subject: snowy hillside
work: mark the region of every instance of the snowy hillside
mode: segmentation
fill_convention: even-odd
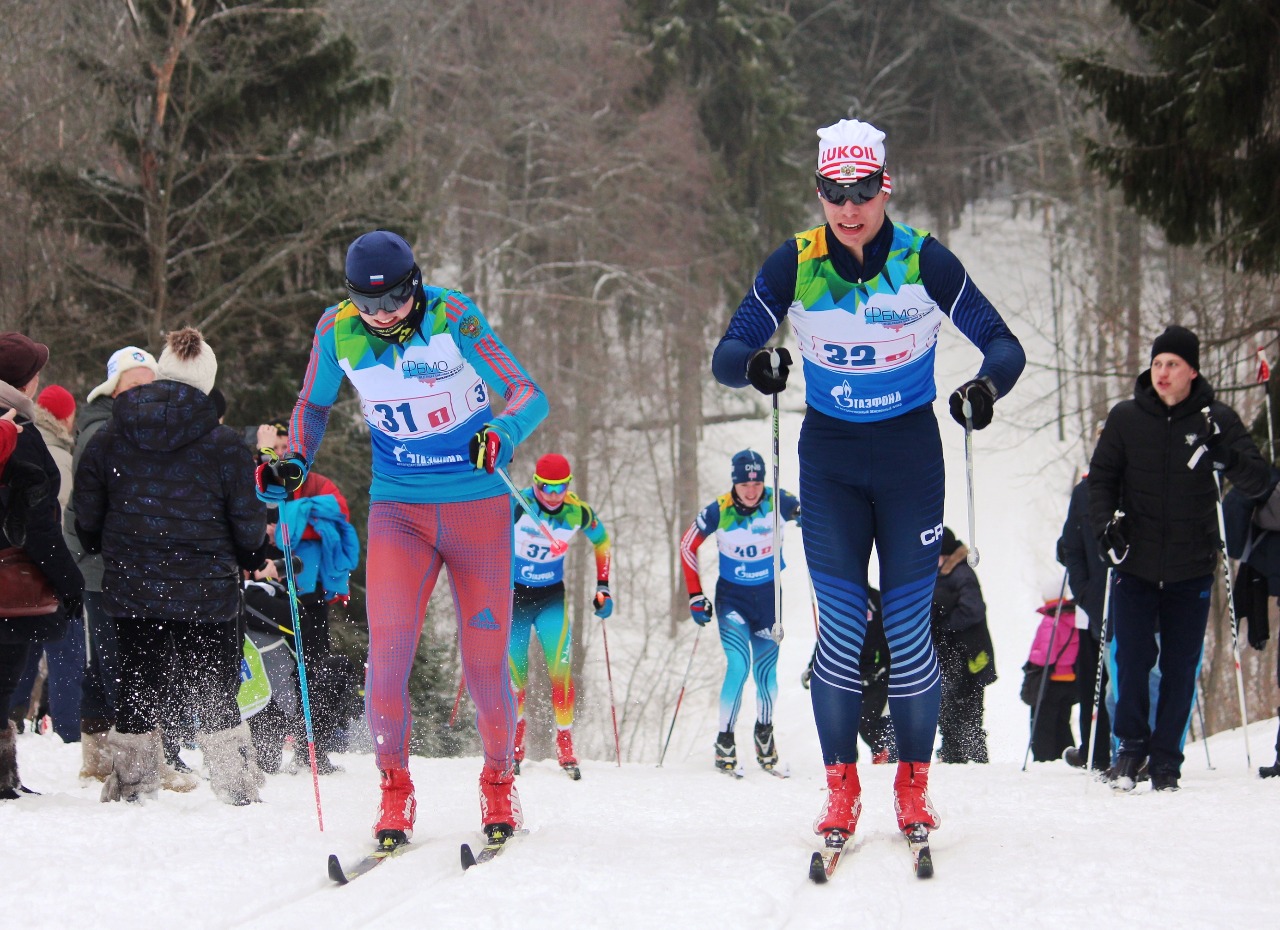
[[[477,759],[413,759],[419,814],[413,850],[344,888],[331,885],[324,872],[328,853],[353,861],[367,848],[378,795],[376,770],[368,754],[335,756],[347,771],[321,780],[325,831],[318,831],[310,773],[269,775],[261,804],[235,809],[216,802],[207,787],[142,805],[99,804],[99,784],[78,784],[79,747],[29,733],[18,738],[23,780],[43,795],[0,804],[7,873],[1,925],[8,928],[390,927],[650,930],[851,926],[880,928],[1253,927],[1275,920],[1273,838],[1280,833],[1280,780],[1262,781],[1247,766],[1239,731],[1209,739],[1213,770],[1207,769],[1203,744],[1190,743],[1178,793],[1119,795],[1059,762],[1022,767],[1029,716],[1017,697],[1043,583],[1061,580],[1052,552],[1083,451],[1035,428],[1053,385],[1036,359],[1046,357],[1034,323],[1020,308],[1037,307],[1034,273],[1022,281],[1005,257],[1028,240],[1027,230],[982,227],[985,239],[962,230],[951,244],[1027,346],[1032,363],[1016,393],[998,404],[996,424],[975,436],[976,540],[966,525],[963,433],[937,405],[948,460],[947,524],[982,552],[978,571],[988,606],[1000,678],[986,693],[991,765],[934,767],[930,790],[943,822],[933,841],[937,877],[918,882],[894,826],[890,766],[861,766],[865,808],[854,851],[828,886],[813,886],[805,877],[824,782],[811,708],[798,680],[815,641],[800,532],[789,533],[776,729],[789,780],[768,777],[748,759],[745,779],[734,782],[710,766],[722,653],[712,628],[700,635],[695,687],[686,698],[664,768],[591,754],[576,784],[549,762],[529,763],[518,782],[530,833],[495,862],[462,874],[458,846],[478,840]],[[723,490],[729,455],[750,444],[769,457],[768,423],[709,426],[704,439],[702,489],[708,496]],[[975,372],[979,355],[948,325],[942,333],[938,381],[942,396]],[[795,487],[800,390],[784,394],[782,485]],[[615,678],[626,676],[627,640],[625,579],[610,630]],[[1271,762],[1276,720],[1252,726],[1253,767]],[[672,678],[678,683],[692,641],[692,627],[681,631]],[[755,703],[750,683],[737,732],[745,746]]]

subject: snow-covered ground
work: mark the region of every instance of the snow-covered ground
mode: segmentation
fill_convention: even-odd
[[[814,640],[800,532],[787,536],[786,637],[779,662],[778,744],[793,777],[773,779],[748,763],[744,780],[734,781],[711,769],[717,689],[703,686],[686,697],[666,764],[587,759],[580,782],[571,782],[550,762],[528,763],[519,783],[530,834],[494,863],[462,874],[458,846],[480,840],[476,782],[479,759],[414,759],[419,813],[413,851],[342,889],[325,878],[328,853],[353,861],[367,848],[377,799],[377,775],[369,755],[337,756],[347,771],[321,780],[325,830],[318,831],[310,773],[269,776],[261,804],[236,809],[216,802],[207,787],[140,805],[98,803],[99,784],[78,784],[79,748],[50,736],[22,735],[18,744],[23,780],[42,796],[0,804],[0,828],[7,872],[0,927],[294,927],[573,928],[978,927],[1253,927],[1275,920],[1273,839],[1280,831],[1280,780],[1262,781],[1246,764],[1241,732],[1220,733],[1208,740],[1214,769],[1207,769],[1203,744],[1189,743],[1180,792],[1154,796],[1146,785],[1122,796],[1060,762],[1023,766],[1029,715],[1017,696],[1043,584],[1061,581],[1052,551],[1083,451],[1036,426],[1053,385],[1036,361],[1047,357],[1035,327],[1016,308],[1036,306],[1035,279],[984,270],[1027,267],[1004,258],[1028,239],[1027,231],[975,225],[985,238],[961,230],[953,246],[1023,340],[1033,363],[1016,392],[997,406],[997,424],[975,436],[976,541],[966,522],[963,435],[938,404],[948,464],[947,522],[963,540],[975,542],[1001,679],[986,692],[991,765],[934,767],[930,792],[944,822],[933,840],[937,876],[926,883],[913,878],[907,848],[895,831],[891,793],[892,767],[863,765],[864,811],[854,850],[830,885],[815,887],[805,877],[815,843],[810,826],[823,798],[821,759],[807,694],[798,683]],[[767,422],[708,427],[702,452],[706,495],[720,492],[729,455],[748,444],[769,455]],[[947,325],[943,332],[937,378],[942,396],[975,372],[979,356]],[[799,413],[783,416],[782,485],[794,487]],[[1276,720],[1252,725],[1253,766],[1271,763]],[[699,667],[724,667],[718,644],[708,629],[696,655]],[[621,615],[611,624],[616,678],[628,635]],[[746,746],[755,696],[749,683],[738,740]],[[799,391],[784,394],[786,407],[799,404]]]

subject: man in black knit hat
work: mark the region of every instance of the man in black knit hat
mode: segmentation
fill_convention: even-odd
[[[1118,760],[1112,771],[1115,787],[1131,791],[1142,763],[1147,760],[1154,790],[1177,790],[1183,756],[1180,742],[1190,714],[1220,546],[1217,513],[1219,487],[1214,473],[1235,484],[1246,496],[1257,497],[1267,489],[1268,467],[1238,416],[1230,407],[1214,399],[1213,389],[1199,373],[1199,340],[1191,330],[1172,324],[1152,344],[1150,369],[1138,376],[1133,399],[1120,402],[1110,412],[1092,458],[1089,477],[1090,522],[1103,552],[1115,567],[1111,606],[1115,630],[1118,698],[1111,727],[1120,744]],[[1148,676],[1158,660],[1161,673],[1154,728],[1149,724]]]

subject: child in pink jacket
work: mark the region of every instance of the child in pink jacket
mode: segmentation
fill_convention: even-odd
[[[1065,749],[1076,744],[1071,729],[1072,708],[1077,700],[1074,665],[1079,645],[1079,632],[1075,627],[1075,605],[1073,600],[1060,600],[1052,594],[1037,611],[1041,618],[1024,670],[1023,701],[1030,705],[1032,726],[1031,743],[1034,761],[1050,761],[1060,758]],[[1040,690],[1045,667],[1048,666],[1048,681],[1043,683],[1043,696]],[[1036,713],[1037,698],[1039,702],[1038,720]]]

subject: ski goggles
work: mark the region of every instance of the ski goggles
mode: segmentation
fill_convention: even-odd
[[[873,199],[882,190],[884,177],[884,167],[875,172],[853,182],[842,183],[826,177],[819,173],[815,174],[819,196],[834,206],[841,206],[848,200],[857,205],[863,204]]]
[[[544,494],[551,495],[558,495],[566,492],[570,483],[569,479],[564,481],[552,482],[538,481],[537,486]]]
[[[349,299],[361,314],[373,316],[381,312],[392,313],[398,310],[413,296],[419,283],[420,273],[415,264],[404,277],[390,286],[375,293],[358,288],[349,280],[345,281]]]

